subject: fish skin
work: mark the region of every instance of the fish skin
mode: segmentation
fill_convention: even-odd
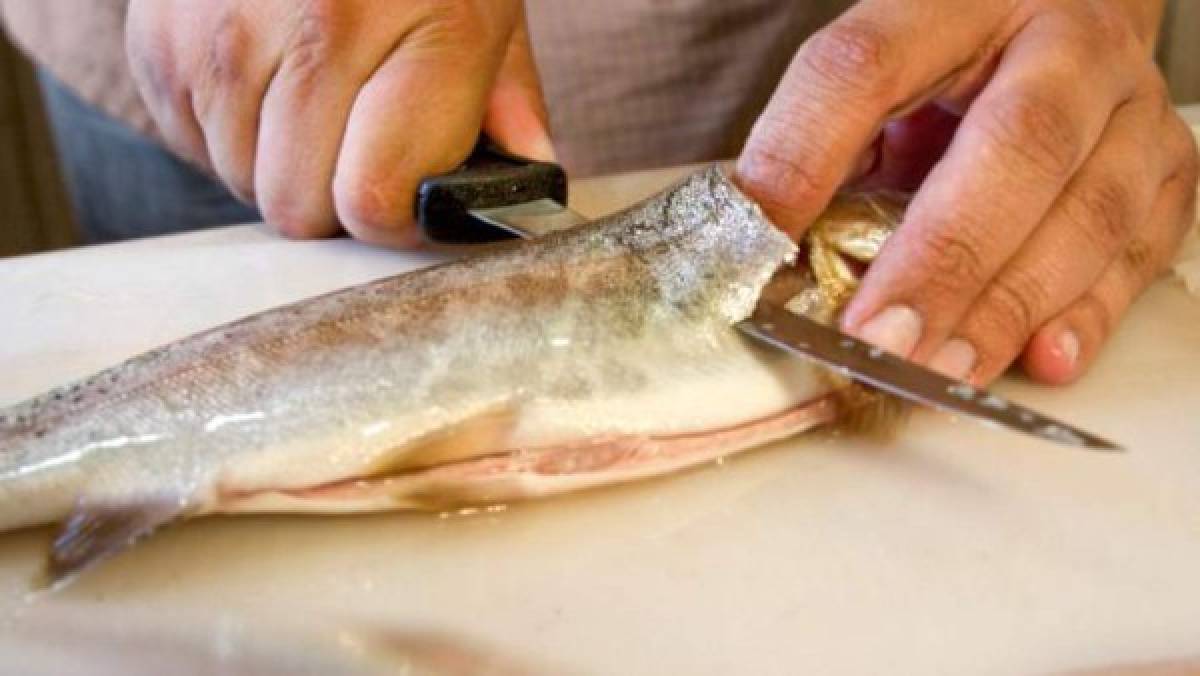
[[[57,522],[82,523],[79,534],[118,533],[122,542],[80,544],[67,529],[58,547],[72,552],[70,574],[177,517],[236,510],[237,499],[273,492],[295,496],[315,487],[414,470],[405,459],[440,436],[469,440],[478,447],[447,446],[445,463],[510,449],[553,449],[590,440],[680,438],[765,420],[826,396],[831,386],[819,369],[748,342],[731,327],[749,315],[766,284],[798,253],[795,246],[715,166],[630,209],[573,230],[534,241],[502,245],[474,257],[378,281],[279,308],[184,339],[0,413],[0,530]],[[800,429],[828,419],[811,415]]]

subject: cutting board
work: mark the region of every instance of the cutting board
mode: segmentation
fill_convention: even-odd
[[[488,666],[493,673],[762,674],[883,672],[1022,673],[1095,669],[1200,658],[1200,303],[1175,279],[1163,279],[1136,305],[1091,374],[1069,390],[1040,387],[1013,376],[1000,383],[999,392],[1107,435],[1130,447],[1124,455],[1095,454],[1057,447],[922,411],[892,444],[816,433],[674,477],[541,502],[457,513],[326,518],[211,518],[170,528],[55,595],[27,593],[52,534],[42,529],[0,536],[0,649],[6,669],[148,671],[237,669],[338,671],[398,664]],[[274,305],[432,263],[433,254],[381,252],[348,240],[298,243],[279,240],[255,225],[0,262],[0,403],[12,402],[186,334]],[[596,216],[647,195],[684,172],[678,169],[576,183],[574,204]]]

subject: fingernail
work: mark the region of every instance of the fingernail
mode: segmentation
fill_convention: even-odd
[[[530,147],[531,159],[539,160],[545,162],[557,162],[557,154],[552,142],[548,136],[542,135],[532,142]]]
[[[977,360],[977,353],[974,347],[967,341],[960,339],[953,339],[944,344],[934,355],[928,364],[931,369],[956,380],[965,380],[974,368]]]
[[[1057,346],[1064,360],[1071,366],[1075,366],[1079,358],[1081,350],[1081,345],[1077,334],[1072,330],[1069,329],[1062,332],[1059,336],[1057,341]]]
[[[863,325],[857,333],[860,338],[891,353],[907,358],[915,348],[921,337],[922,327],[921,318],[915,310],[906,306],[893,306],[884,310]]]

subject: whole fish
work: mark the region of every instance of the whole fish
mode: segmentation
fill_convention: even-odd
[[[475,256],[288,305],[176,342],[0,413],[0,530],[63,522],[50,558],[49,575],[61,581],[173,520],[214,513],[296,512],[337,513],[504,502],[661,475],[780,439],[836,419],[848,388],[825,371],[758,345],[734,330],[764,292],[786,295],[800,311],[829,315],[832,295],[827,248],[810,244],[823,272],[791,264],[799,249],[714,167],[641,204],[580,228],[532,241],[502,245]],[[862,249],[861,237],[842,249]]]

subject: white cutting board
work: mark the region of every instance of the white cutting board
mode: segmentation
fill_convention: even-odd
[[[1110,456],[1060,448],[922,412],[897,443],[882,446],[855,439],[812,435],[686,474],[627,487],[468,515],[389,515],[343,518],[221,518],[189,523],[156,536],[55,596],[31,598],[25,592],[51,536],[47,530],[0,536],[0,667],[160,672],[164,658],[178,673],[240,667],[252,672],[308,665],[316,672],[380,663],[369,637],[383,631],[415,665],[454,661],[603,674],[872,672],[1025,673],[1200,658],[1200,303],[1173,280],[1157,284],[1134,309],[1089,378],[1069,389],[1040,388],[1011,377],[1000,392],[1126,443],[1132,452]],[[0,404],[20,399],[172,339],[260,309],[429,263],[430,256],[376,251],[349,241],[286,243],[257,227],[238,227],[0,262]],[[678,170],[582,182],[574,200],[585,213],[600,214],[644,196],[679,174]]]

